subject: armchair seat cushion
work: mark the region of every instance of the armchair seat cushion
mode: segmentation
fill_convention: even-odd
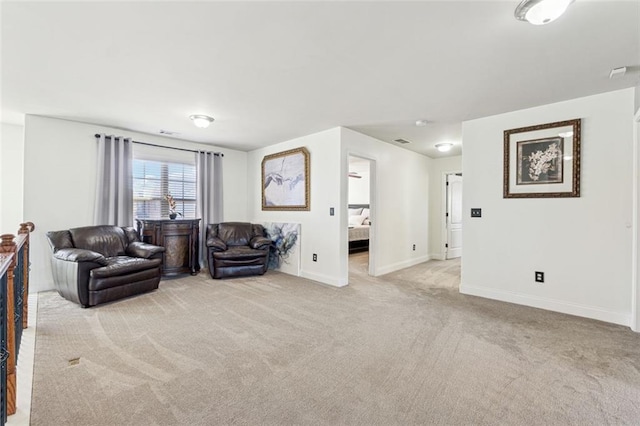
[[[106,258],[107,265],[91,270],[90,275],[93,278],[100,278],[111,277],[121,275],[127,275],[131,273],[145,270],[158,268],[162,264],[162,259],[152,259],[136,258],[125,256],[115,256],[117,257]]]
[[[101,277],[102,278],[91,277],[88,283],[88,287],[89,293],[99,293],[106,290],[121,287],[125,287],[134,283],[138,283],[153,280],[157,280],[157,268],[155,269],[149,269],[138,271],[124,275]]]
[[[223,267],[230,267],[246,265],[246,266],[255,265],[263,265],[265,258],[269,255],[263,250],[258,250],[243,246],[238,246],[236,247],[230,247],[226,252],[214,252],[213,256],[216,261],[216,266],[220,268]]]

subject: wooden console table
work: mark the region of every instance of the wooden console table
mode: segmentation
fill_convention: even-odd
[[[165,247],[166,251],[163,255],[162,275],[166,276],[175,275],[182,273],[188,273],[195,275],[200,271],[199,258],[199,225],[200,219],[189,219],[177,220],[161,219],[157,220],[147,219],[136,219],[139,234],[144,242]]]

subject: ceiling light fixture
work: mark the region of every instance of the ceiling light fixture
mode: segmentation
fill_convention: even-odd
[[[534,25],[542,25],[550,23],[560,17],[574,0],[523,0],[517,7],[514,14],[517,20],[526,21]]]
[[[196,127],[203,128],[207,128],[214,120],[214,118],[204,115],[191,115],[189,118],[191,119]]]
[[[438,143],[440,144],[436,144],[435,147],[438,151],[443,152],[447,152],[452,148],[453,144],[451,143]]]
[[[419,127],[425,127],[428,123],[428,121],[424,119],[420,120],[417,120],[415,123],[416,126]]]

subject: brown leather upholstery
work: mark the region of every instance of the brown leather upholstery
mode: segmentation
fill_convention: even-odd
[[[47,237],[53,250],[52,269],[55,286],[62,297],[87,307],[119,299],[158,288],[161,274],[162,254],[165,248],[141,242],[137,232],[133,227],[121,227],[100,225],[48,232]]]
[[[217,224],[208,224],[206,231],[206,242],[209,271],[213,279],[251,275],[262,275],[267,271],[269,251],[271,241],[265,237],[263,225],[240,222],[229,222]]]

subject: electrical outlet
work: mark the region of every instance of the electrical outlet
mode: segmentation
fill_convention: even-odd
[[[330,216],[334,216],[335,214],[335,210],[332,206],[330,209]]]
[[[535,271],[535,282],[544,283],[544,272]]]
[[[313,256],[313,261],[316,262],[317,262],[317,254],[314,253]]]
[[[417,250],[416,249],[416,245],[414,243],[412,247],[413,251]]]
[[[471,217],[478,218],[479,218],[482,216],[480,208],[471,208]]]

